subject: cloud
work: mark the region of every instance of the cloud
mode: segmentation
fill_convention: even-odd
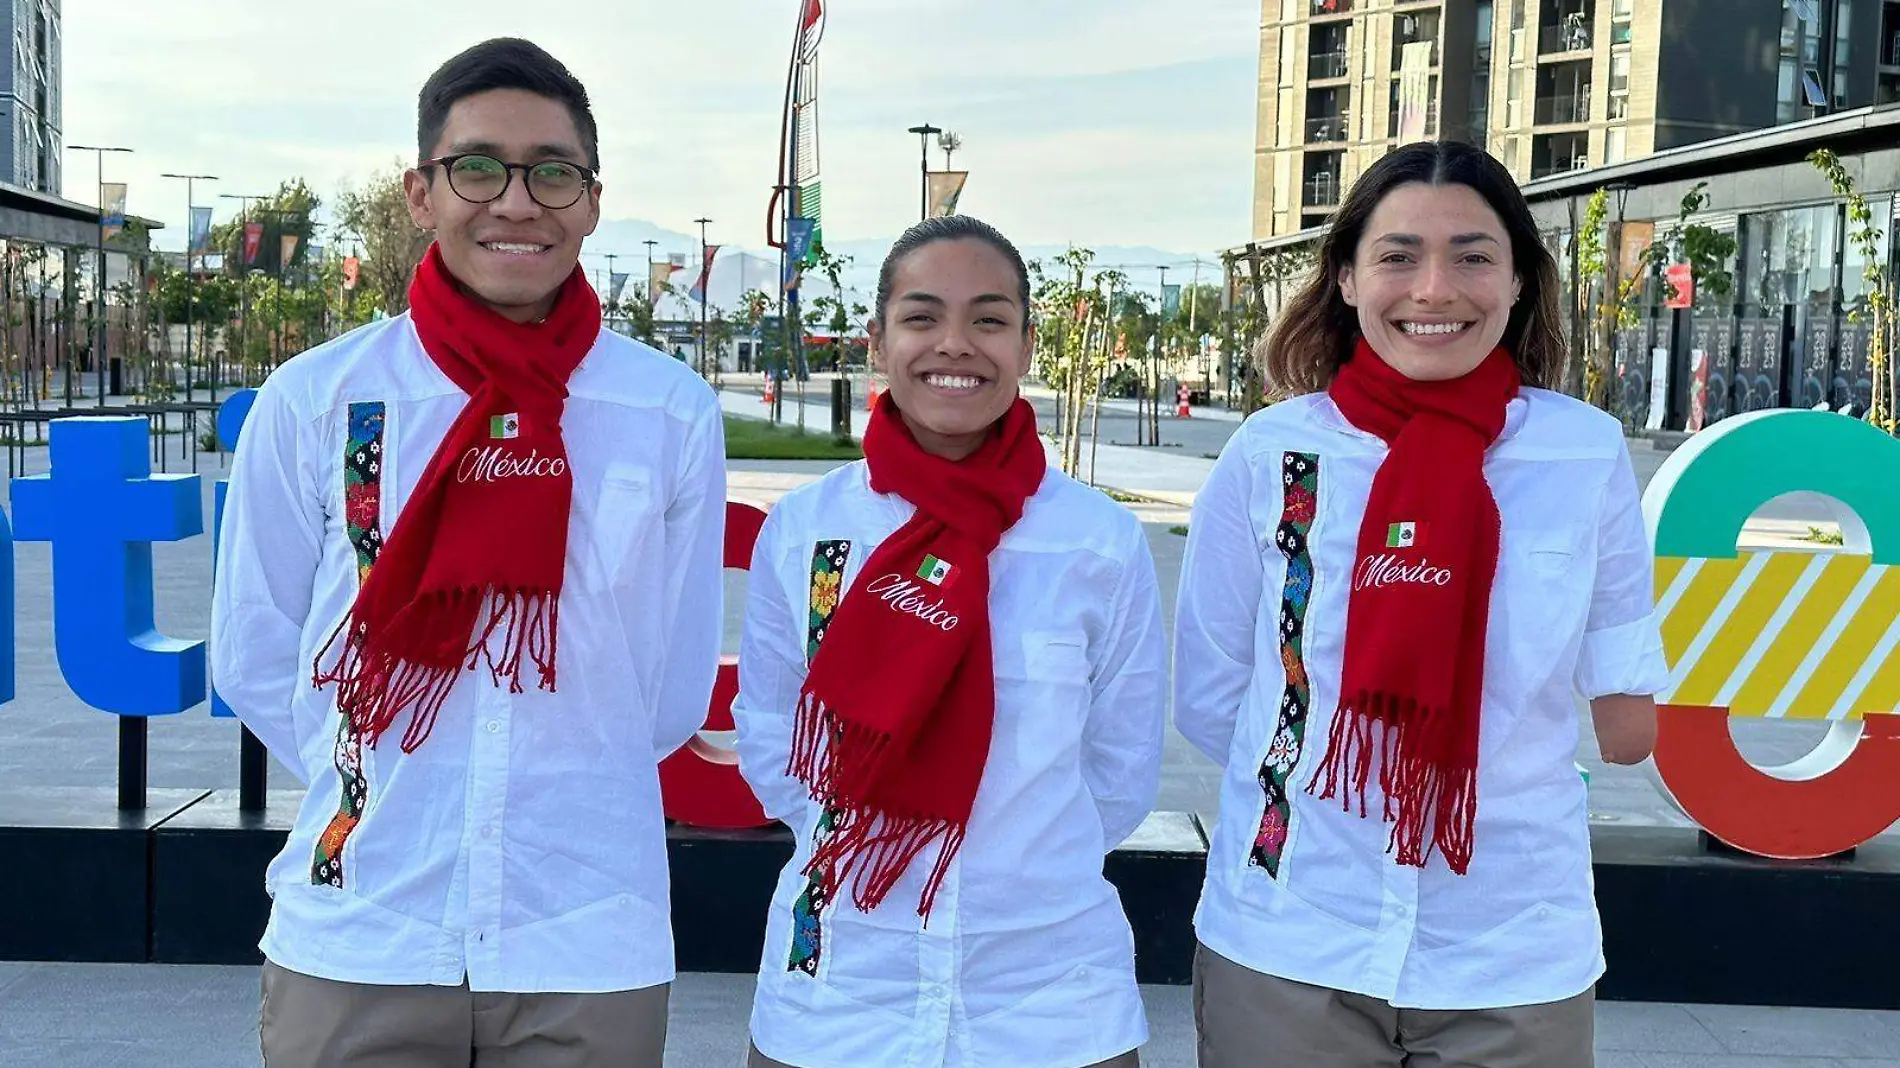
[[[164,170],[220,174],[196,193],[227,219],[235,205],[216,194],[265,192],[298,175],[327,197],[413,152],[415,94],[434,66],[488,35],[529,35],[565,61],[588,84],[602,130],[606,214],[690,233],[695,216],[713,217],[713,240],[757,248],[764,244],[766,207],[776,167],[785,66],[799,0],[698,0],[683,4],[527,8],[518,0],[466,0],[449,7],[350,0],[66,0],[64,135],[69,142],[131,145],[138,154],[108,158],[108,180],[130,182],[130,210],[167,223],[166,246],[182,240],[184,184],[156,177]],[[1198,0],[1191,6],[1117,0],[831,0],[821,67],[821,130],[828,233],[840,237],[891,237],[916,218],[917,142],[904,128],[924,120],[959,131],[966,143],[954,162],[973,171],[963,208],[990,219],[1023,243],[1122,243],[1209,251],[1248,233],[1259,0]],[[67,195],[90,202],[95,172],[89,154],[67,153]]]

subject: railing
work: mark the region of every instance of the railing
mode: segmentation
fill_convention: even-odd
[[[1539,55],[1543,55],[1591,51],[1593,46],[1593,25],[1587,21],[1583,23],[1546,27],[1540,33]]]
[[[1534,122],[1540,125],[1590,122],[1590,99],[1588,86],[1579,94],[1538,97],[1535,102]]]
[[[1544,161],[1534,161],[1531,176],[1535,179],[1574,170],[1588,169],[1589,165],[1588,156],[1584,152],[1565,155],[1554,155]]]
[[[1343,78],[1348,75],[1348,51],[1337,51],[1313,55],[1309,58],[1308,79],[1313,80]]]
[[[1339,202],[1339,184],[1335,175],[1329,174],[1319,174],[1305,180],[1302,185],[1302,207],[1333,207]]]
[[[1322,143],[1343,142],[1348,140],[1351,123],[1349,113],[1336,116],[1310,119],[1306,121],[1306,143]]]

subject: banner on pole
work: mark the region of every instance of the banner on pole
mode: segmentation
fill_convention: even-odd
[[[794,217],[790,221],[787,233],[785,260],[785,276],[782,283],[785,289],[798,289],[801,280],[802,268],[811,252],[816,225],[816,220],[810,218]]]
[[[707,245],[704,251],[704,261],[701,274],[689,291],[689,299],[703,304],[707,303],[707,291],[709,286],[710,274],[714,260],[721,246],[715,245]]]
[[[1169,285],[1163,284],[1162,289],[1162,318],[1171,318],[1177,315],[1180,309],[1182,288],[1179,284]]]
[[[264,230],[264,225],[260,222],[247,222],[244,229],[243,263],[248,267],[256,264],[261,247]]]
[[[190,208],[189,237],[188,253],[201,254],[210,251],[210,235],[212,216],[212,209],[208,207],[194,207]]]
[[[610,272],[610,292],[608,304],[615,304],[619,302],[621,294],[630,276],[629,272]]]
[[[944,217],[956,214],[958,202],[968,176],[968,171],[929,172],[927,186],[931,217]]]
[[[663,294],[672,273],[679,268],[668,261],[653,262],[649,267],[648,290],[648,304],[657,304]]]
[[[346,291],[355,289],[358,281],[360,270],[360,259],[352,254],[344,259],[342,268],[343,274],[343,284]]]
[[[102,222],[104,240],[110,240],[124,229],[127,194],[127,185],[123,183],[105,183],[103,187]]]

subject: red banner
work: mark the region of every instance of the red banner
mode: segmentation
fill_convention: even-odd
[[[260,222],[250,222],[245,225],[244,233],[243,262],[247,266],[255,263],[260,250],[264,229],[264,225]]]

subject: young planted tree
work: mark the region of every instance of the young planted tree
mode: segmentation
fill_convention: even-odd
[[[1900,322],[1896,321],[1895,285],[1882,263],[1882,230],[1875,226],[1873,214],[1852,177],[1836,154],[1823,148],[1810,154],[1808,161],[1824,174],[1837,195],[1847,200],[1848,238],[1861,256],[1866,293],[1849,312],[1850,321],[1870,324],[1869,351],[1872,391],[1867,420],[1892,435],[1900,431],[1900,413],[1896,413],[1896,393],[1900,388],[1894,369],[1893,352],[1900,335]]]

